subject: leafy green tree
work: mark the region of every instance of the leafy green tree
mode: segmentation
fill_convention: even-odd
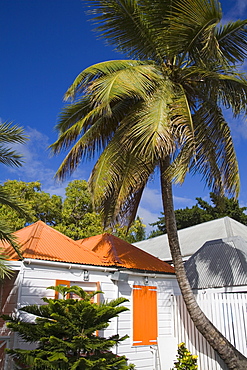
[[[20,216],[17,212],[14,212],[5,205],[0,205],[0,215],[1,219],[8,221],[12,226],[15,231],[22,228],[29,222],[36,222],[37,220],[41,220],[46,223],[52,226],[57,224],[61,220],[62,202],[61,197],[54,195],[51,196],[47,193],[41,190],[41,185],[39,181],[33,182],[26,182],[14,180],[9,180],[3,184],[0,188],[5,192],[15,194],[16,199],[25,204],[28,211],[28,216],[24,215]]]
[[[133,365],[127,365],[127,360],[125,356],[117,356],[110,349],[128,337],[121,337],[114,335],[108,338],[96,334],[96,331],[107,328],[111,319],[117,316],[128,309],[119,305],[127,301],[125,298],[119,298],[106,303],[97,304],[91,302],[91,298],[99,292],[88,294],[80,288],[76,286],[70,288],[61,286],[47,288],[54,289],[63,295],[64,298],[72,293],[76,294],[77,299],[70,298],[64,299],[51,299],[43,298],[45,305],[33,305],[24,307],[20,310],[37,316],[34,324],[11,316],[4,315],[3,317],[7,322],[7,326],[17,333],[27,342],[31,343],[36,342],[38,348],[30,350],[13,349],[7,351],[14,359],[17,365],[25,368],[38,370],[49,369],[59,369],[74,370],[78,369],[91,370],[103,370],[107,369],[111,370],[122,369],[120,370],[134,369]]]
[[[61,232],[75,240],[77,240],[100,234],[104,232],[102,218],[100,214],[93,211],[92,199],[92,195],[89,190],[87,181],[83,180],[74,180],[67,185],[66,192],[66,196],[63,203],[62,212],[62,222],[54,227]],[[133,243],[145,239],[145,227],[142,223],[139,217],[132,223],[129,229],[120,225],[115,225],[114,229],[109,228],[107,231],[130,243]]]
[[[136,220],[133,222],[129,229],[127,227],[115,226],[115,232],[113,232],[114,235],[130,243],[132,243],[140,241],[145,239],[146,235],[145,229],[145,225],[142,222],[141,217],[137,216]]]
[[[25,205],[26,209],[26,213],[19,214],[18,209],[10,208],[6,200],[0,204],[0,214],[1,222],[9,223],[12,227],[12,231],[18,230],[24,227],[27,223],[31,223],[40,220],[53,227],[59,231],[75,240],[86,238],[95,235],[103,233],[103,227],[102,218],[100,214],[93,211],[92,198],[88,188],[88,183],[84,180],[75,180],[70,182],[66,188],[64,201],[61,196],[51,195],[43,191],[40,181],[32,182],[26,182],[14,180],[9,180],[0,187],[0,198],[3,191],[4,195],[12,193],[15,194],[15,201]],[[129,230],[120,226],[114,228],[114,232],[110,227],[108,231],[113,233],[123,239],[132,243],[141,240],[140,238],[145,238],[145,231],[144,226],[138,218],[132,224]]]
[[[51,147],[55,154],[70,149],[56,174],[61,179],[73,172],[82,159],[100,154],[92,173],[90,182],[94,197],[93,201],[97,210],[104,212],[106,226],[114,222],[130,224],[134,220],[143,190],[149,178],[158,166],[161,179],[161,189],[169,243],[179,285],[188,311],[197,328],[224,360],[230,369],[246,369],[247,361],[212,325],[202,312],[196,302],[185,273],[178,240],[172,195],[172,181],[182,182],[188,172],[199,172],[213,192],[221,194],[237,194],[239,190],[239,179],[238,166],[229,127],[223,115],[222,108],[230,108],[235,116],[246,112],[247,81],[244,74],[239,73],[237,66],[246,58],[247,44],[247,19],[221,24],[222,14],[219,0],[106,0],[88,0],[89,5],[100,35],[131,59],[102,62],[87,68],[80,73],[64,97],[73,101],[62,110],[57,128],[59,133],[58,139]]]
[[[9,122],[5,122],[0,124],[0,164],[1,164],[13,167],[18,167],[22,165],[22,157],[17,151],[12,149],[11,146],[14,144],[24,144],[27,139],[22,128]],[[19,202],[17,198],[12,194],[0,188],[0,204],[7,208],[11,212],[16,212],[20,215],[27,215],[26,210],[23,204]],[[17,245],[14,237],[12,233],[13,229],[10,227],[12,226],[8,219],[7,221],[1,219],[0,224],[0,240],[9,242],[19,255],[20,255],[19,249]],[[0,280],[5,276],[10,274],[10,269],[4,264],[5,256],[1,254],[0,259]]]
[[[102,220],[100,215],[93,211],[91,193],[89,192],[88,185],[87,181],[83,180],[75,180],[70,182],[66,188],[65,198],[63,202],[62,209],[61,220],[55,227],[56,229],[75,240],[83,239],[84,238],[103,233]]]
[[[247,209],[247,207],[240,207],[238,199],[232,198],[222,197],[214,193],[210,193],[210,198],[213,205],[206,202],[201,198],[196,198],[198,206],[205,211],[205,213],[212,217],[211,219],[214,219],[223,217],[228,216],[245,225],[247,225],[247,216],[245,212]]]
[[[187,207],[183,209],[179,209],[175,210],[175,214],[177,227],[178,230],[198,224],[212,220],[228,216],[245,225],[247,225],[247,216],[245,213],[247,207],[239,207],[239,201],[233,198],[222,197],[218,195],[211,192],[210,195],[212,205],[205,201],[201,198],[196,198],[197,204],[191,207],[192,208]],[[151,233],[149,237],[157,236],[166,233],[165,220],[164,216],[161,216],[157,222],[150,224],[158,229]]]

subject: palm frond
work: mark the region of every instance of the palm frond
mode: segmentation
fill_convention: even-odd
[[[21,259],[22,259],[22,255],[15,236],[13,233],[13,231],[5,221],[0,220],[0,240],[3,242],[9,243]]]
[[[101,153],[109,142],[124,116],[132,109],[133,103],[129,98],[115,103],[112,107],[112,117],[106,117],[102,114],[98,114],[97,109],[91,111],[94,120],[90,122],[91,126],[88,125],[84,118],[76,123],[61,135],[56,142],[50,146],[55,155],[63,149],[67,149],[70,145],[74,145],[64,159],[55,175],[57,179],[62,180],[69,174],[72,174],[83,158],[90,159]],[[93,115],[96,110],[95,118]]]
[[[55,127],[56,130],[59,134],[60,135],[70,128],[72,126],[79,120],[86,116],[93,107],[91,106],[90,97],[88,96],[83,96],[82,98],[77,100],[72,103],[74,104],[68,104],[63,107],[59,115],[57,124]]]
[[[214,54],[219,55],[219,50],[217,47],[217,41],[213,33],[214,28],[222,18],[222,13],[219,2],[215,0],[191,0],[184,2],[176,0],[172,2],[172,4],[170,13],[166,21],[169,25],[169,31],[164,38],[164,43],[169,46],[170,51],[174,56],[177,55],[179,60],[178,64],[181,65],[188,56],[193,61],[199,61],[204,58],[202,52],[205,48],[212,55]]]
[[[15,150],[11,150],[11,149],[6,147],[2,145],[0,145],[0,163],[12,167],[18,167],[22,165],[23,164],[22,155],[18,154]]]
[[[14,166],[18,167],[22,165],[23,161],[22,160],[22,155],[18,154],[16,151],[11,149],[10,147],[6,146],[6,144],[8,145],[12,143],[17,144],[22,144],[26,142],[28,138],[24,135],[24,131],[23,128],[13,124],[12,122],[2,122],[4,123],[0,123],[0,163],[1,163],[8,166]]]
[[[144,61],[130,60],[111,60],[113,61],[108,61],[95,64],[89,67],[84,70],[76,77],[74,81],[65,94],[65,100],[71,99],[73,100],[77,94],[85,92],[92,81],[103,76],[111,75],[113,73],[126,69],[148,64]]]
[[[15,195],[11,194],[5,190],[4,190],[2,186],[0,186],[0,204],[5,205],[16,211],[22,216],[28,216],[28,210],[25,204],[18,199]]]
[[[196,148],[194,128],[194,124],[188,100],[185,91],[181,85],[177,91],[172,103],[170,107],[170,125],[175,147],[173,152],[167,154],[170,158],[171,163],[166,171],[166,175],[169,181],[182,184],[189,170],[189,166],[191,161],[196,152]]]
[[[118,139],[128,150],[141,158],[154,162],[169,155],[173,155],[179,146],[186,140],[187,144],[191,143],[189,147],[193,148],[193,123],[187,98],[182,86],[174,86],[169,80],[165,80],[152,96],[144,101],[135,112],[132,109],[132,114],[124,118],[121,125],[115,134],[116,138],[120,134]]]
[[[54,154],[57,154],[73,145],[77,139],[89,130],[93,128],[97,125],[97,122],[102,121],[102,111],[101,107],[97,107],[97,108],[89,110],[83,113],[86,115],[81,115],[82,113],[79,107],[79,112],[77,112],[76,120],[72,124],[71,123],[67,129],[62,131],[57,141],[52,144],[49,148],[51,149]],[[64,114],[69,115],[71,111],[71,106],[68,106],[68,111],[65,113],[66,108],[63,109]],[[64,125],[63,128],[64,130]]]
[[[246,78],[244,74],[237,74],[234,76],[222,76],[219,80],[218,89],[216,90],[218,93],[218,97],[223,106],[228,109],[231,108],[235,117],[242,113],[246,114],[247,89],[247,82]]]
[[[92,95],[92,101],[101,104],[107,108],[105,114],[111,115],[111,103],[117,100],[126,98],[139,99],[145,99],[148,94],[149,96],[163,78],[160,67],[159,68],[154,65],[150,64],[148,65],[142,65],[120,70],[110,75],[104,76],[93,81],[89,89],[89,90]]]
[[[13,124],[12,122],[2,122],[4,123],[0,123],[0,143],[18,143],[22,144],[26,142],[28,138],[24,134],[24,130],[23,128]]]
[[[147,96],[144,102],[140,103],[139,108],[134,111],[132,110],[131,115],[125,117],[121,125],[115,135],[120,135],[122,145],[128,147],[130,151],[137,153],[141,158],[148,158],[152,161],[155,161],[163,153],[172,152],[174,149],[174,142],[169,124],[170,119],[169,114],[170,110],[168,105],[172,103],[173,93],[174,93],[172,85],[169,81],[163,81],[162,89],[157,88],[155,92],[149,97]]]
[[[13,272],[10,267],[6,264],[7,256],[3,255],[5,254],[0,254],[0,281],[4,279],[5,277],[10,278]]]
[[[246,57],[247,53],[247,20],[239,20],[235,22],[230,22],[224,25],[222,25],[216,29],[216,37],[218,41],[219,47],[221,51],[227,60],[231,63],[235,64],[241,62],[243,62]]]
[[[206,100],[218,101],[218,104],[222,105],[228,109],[230,108],[235,116],[246,112],[247,82],[244,74],[239,73],[235,73],[230,69],[228,73],[224,71],[221,73],[213,72],[207,75],[201,76],[201,81],[199,81],[196,88],[198,101],[202,102]]]
[[[155,164],[150,162],[144,161],[139,157],[134,156],[127,150],[119,144],[118,140],[114,137],[97,162],[90,177],[89,184],[93,195],[94,207],[103,214],[105,227],[117,223],[121,223],[125,222],[128,226],[132,223],[135,217],[142,193],[150,175],[155,168]]]
[[[228,125],[223,116],[221,109],[217,105],[213,105],[211,101],[210,103],[206,103],[195,113],[194,120],[196,128],[196,139],[197,141],[196,156],[191,164],[191,169],[192,173],[198,172],[202,174],[203,178],[208,186],[216,193],[227,194],[237,196],[239,192],[240,184],[238,164],[234,147]]]
[[[147,9],[150,13],[150,9],[146,1],[128,0],[89,0],[88,3],[92,10],[89,13],[97,27],[96,29],[100,35],[102,37],[110,44],[115,46],[117,50],[129,56],[139,59],[152,59],[161,63],[163,60],[160,50],[160,43],[157,42],[155,31],[152,26],[147,15]],[[167,0],[165,3],[169,3]]]

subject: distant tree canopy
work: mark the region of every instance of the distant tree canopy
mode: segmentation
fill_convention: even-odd
[[[228,216],[240,222],[245,225],[247,225],[247,216],[245,213],[247,207],[239,207],[239,201],[233,198],[221,197],[211,192],[210,197],[212,205],[205,201],[200,197],[196,198],[197,202],[196,204],[190,208],[179,209],[175,210],[175,214],[177,225],[177,230],[181,229],[198,224],[223,217]],[[164,216],[158,218],[157,222],[150,225],[158,228],[150,234],[150,238],[166,233],[166,227],[165,223]]]
[[[87,181],[83,180],[75,180],[69,183],[66,188],[64,200],[61,196],[55,195],[51,195],[41,190],[41,184],[39,181],[31,182],[26,182],[14,180],[9,180],[3,184],[0,188],[10,194],[15,194],[15,197],[26,205],[26,212],[28,216],[18,214],[17,212],[5,205],[0,205],[0,219],[9,224],[14,231],[22,228],[28,224],[40,220],[53,227],[59,231],[75,240],[82,239],[91,236],[99,234],[104,232],[102,224],[101,215],[93,211],[91,195],[88,189]],[[106,230],[131,243],[145,239],[145,227],[138,217],[128,231],[123,227],[118,226],[113,230]]]

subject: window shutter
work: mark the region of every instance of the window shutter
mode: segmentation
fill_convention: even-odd
[[[148,345],[157,344],[158,329],[157,322],[157,287],[153,286],[146,286],[134,285],[133,288],[133,346],[142,345]]]
[[[64,280],[56,280],[56,281],[55,285],[57,286],[59,285],[66,286],[70,287],[70,281]],[[58,293],[60,292],[55,291],[55,299],[58,299],[63,297]],[[69,298],[69,294],[68,293],[66,298]]]

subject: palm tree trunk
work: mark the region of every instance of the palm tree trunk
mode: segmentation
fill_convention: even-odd
[[[178,283],[188,312],[197,329],[219,355],[230,369],[247,370],[247,358],[240,353],[215,327],[205,315],[198,305],[187,278],[181,253],[177,231],[174,208],[173,202],[172,185],[170,181],[164,175],[166,170],[170,163],[170,158],[166,157],[163,161],[160,162],[161,186],[162,198],[167,232],[170,249]]]

